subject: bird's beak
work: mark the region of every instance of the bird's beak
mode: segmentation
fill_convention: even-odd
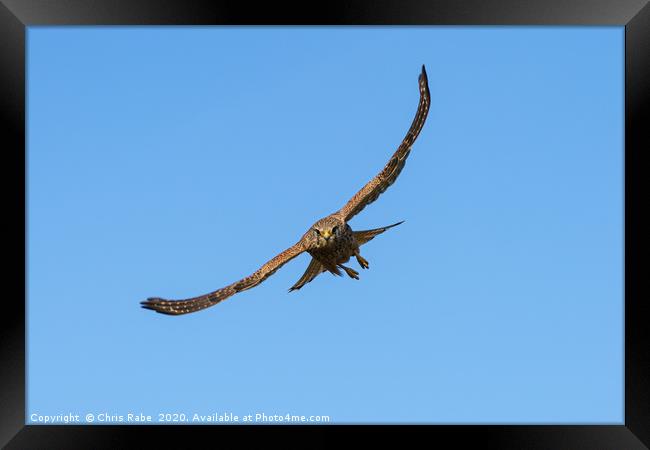
[[[332,234],[330,230],[327,230],[322,232],[322,236],[326,239],[328,239],[331,235]]]

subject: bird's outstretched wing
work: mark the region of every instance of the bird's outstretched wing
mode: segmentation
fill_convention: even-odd
[[[185,314],[205,309],[218,303],[239,292],[255,287],[274,273],[281,267],[289,261],[297,256],[305,250],[303,242],[299,242],[282,252],[266,263],[259,269],[251,275],[225,287],[210,293],[200,296],[192,298],[180,300],[170,300],[159,298],[150,298],[145,301],[141,302],[143,308],[150,309],[163,314],[172,315],[178,315]]]
[[[298,290],[306,284],[312,281],[316,277],[323,272],[327,270],[325,268],[317,259],[313,258],[312,259],[306,270],[299,280],[289,289],[289,292],[296,290]]]
[[[337,212],[347,221],[364,209],[369,204],[376,200],[396,179],[401,171],[411,150],[411,147],[418,136],[424,124],[429,110],[430,102],[430,96],[426,71],[423,64],[421,73],[419,76],[419,87],[420,97],[417,111],[410,128],[402,142],[381,172],[376,176],[351,198],[348,203]]]
[[[397,223],[383,227],[378,228],[369,230],[355,231],[353,233],[356,241],[359,246],[363,245],[371,240],[376,236],[384,232],[389,229],[399,225],[405,221],[402,221]]]

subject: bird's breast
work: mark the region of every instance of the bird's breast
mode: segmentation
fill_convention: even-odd
[[[321,261],[325,261],[334,264],[340,264],[348,261],[354,250],[354,238],[351,230],[347,227],[340,235],[330,238],[328,245],[310,250],[309,253],[315,258]]]

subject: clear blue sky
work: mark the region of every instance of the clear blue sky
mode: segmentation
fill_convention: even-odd
[[[426,27],[326,28],[32,27],[28,29],[28,281],[28,415],[84,414],[183,413],[328,415],[335,423],[623,423],[623,27]],[[422,63],[427,65],[432,101],[428,120],[398,181],[350,224],[357,230],[406,221],[362,248],[370,267],[358,281],[324,274],[298,292],[286,293],[308,265],[308,255],[299,256],[259,286],[205,311],[175,318],[140,309],[139,301],[151,296],[186,298],[216,289],[249,274],[300,237],[314,221],[337,210],[384,165],[408,129],[418,101],[417,78]]]

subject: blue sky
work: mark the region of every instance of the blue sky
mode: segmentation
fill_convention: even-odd
[[[373,28],[175,27],[32,27],[28,28],[27,278],[28,424],[34,415],[139,414],[205,414],[328,415],[334,423],[623,423],[623,27],[377,27]],[[249,274],[298,239],[314,221],[337,210],[386,163],[408,129],[418,101],[417,74],[426,63],[432,99],[428,120],[397,183],[349,223],[357,230],[406,221],[361,248],[371,267],[357,281],[324,274],[298,292],[286,293],[308,265],[308,255],[299,256],[259,286],[205,311],[175,318],[140,309],[139,302],[150,296],[185,298],[217,289]]]

